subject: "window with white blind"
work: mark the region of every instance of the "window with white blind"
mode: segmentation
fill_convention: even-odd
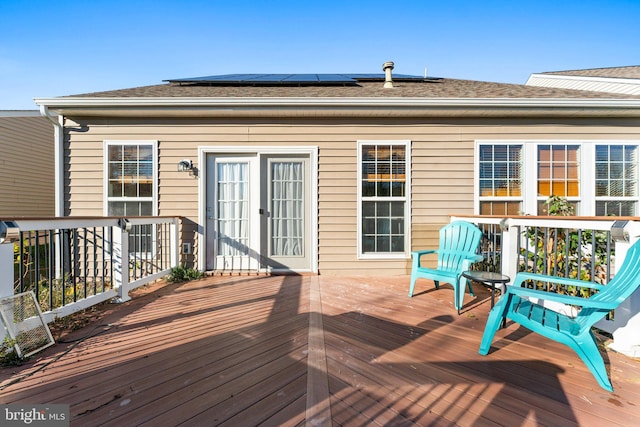
[[[358,216],[359,254],[363,257],[406,257],[410,248],[408,237],[410,176],[409,172],[410,158],[408,141],[359,141],[358,146],[358,174],[360,178],[358,184],[359,197]]]
[[[596,145],[595,150],[595,208],[597,216],[637,216],[638,187],[638,145]]]
[[[591,216],[636,216],[638,211],[639,193],[638,170],[639,166],[638,143],[606,141],[477,141],[476,146],[476,213],[491,215],[518,215],[522,214],[547,215],[545,201],[552,195],[565,198],[575,209],[576,215]]]
[[[151,216],[156,214],[156,201],[157,141],[105,141],[105,193],[106,197],[105,210],[105,215],[126,217],[137,216]],[[151,252],[153,237],[153,229],[152,225],[138,226],[135,232],[135,238],[131,237],[130,248],[137,253]]]

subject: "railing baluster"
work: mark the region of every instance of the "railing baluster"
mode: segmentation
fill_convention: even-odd
[[[114,284],[113,280],[114,276],[114,272],[113,267],[114,269],[113,256],[113,226],[109,226],[108,228],[109,244],[109,265],[110,289],[114,289]]]
[[[106,269],[105,260],[106,257],[105,252],[105,237],[106,235],[104,226],[102,226],[100,236],[101,234],[101,239],[102,245],[100,246],[101,252],[100,274],[101,288],[101,292],[105,292],[105,273]]]
[[[18,268],[18,279],[17,277],[18,285],[18,289],[20,293],[24,292],[23,276],[24,272],[24,234],[21,230],[19,233],[19,239],[18,248],[19,250],[18,255],[19,259]]]
[[[87,297],[87,274],[89,270],[88,244],[87,237],[87,230],[86,226],[83,230],[83,246],[82,261],[83,268],[82,272],[83,284],[83,297]]]
[[[39,252],[40,254],[39,241],[40,236],[39,231],[35,231],[35,237],[34,244],[30,245],[33,256],[33,262],[34,266],[32,278],[32,282],[34,285],[34,291],[36,295],[36,300],[40,303],[40,290],[39,281],[40,261]]]
[[[137,260],[139,250],[138,245],[139,241],[138,240],[140,226],[135,226],[132,228],[133,234],[133,270],[132,268],[133,274],[133,280],[137,279],[137,275],[138,259]]]
[[[74,251],[73,256],[74,260],[73,264],[74,272],[74,277],[72,282],[73,290],[72,294],[73,296],[73,302],[77,302],[77,279],[80,278],[80,266],[81,261],[79,251],[79,244],[78,240],[80,235],[78,228],[73,233],[73,242]]]
[[[597,263],[596,254],[596,233],[595,229],[592,233],[591,244],[591,278],[594,282],[596,279],[596,261]]]
[[[577,239],[576,249],[577,255],[576,253],[577,263],[577,277],[578,279],[582,279],[582,274],[581,274],[583,270],[582,255],[582,230],[580,229],[578,230]],[[568,247],[571,245],[567,244],[566,246]]]
[[[53,295],[55,287],[54,279],[55,279],[54,271],[55,267],[55,235],[54,230],[49,230],[49,234],[48,251],[47,250],[48,257],[47,280],[49,284],[49,288],[50,290],[49,295],[49,299],[50,309],[54,308],[53,303]]]
[[[92,295],[96,295],[97,291],[97,244],[96,227],[92,227],[92,255],[93,259],[92,268],[92,279],[93,291]]]

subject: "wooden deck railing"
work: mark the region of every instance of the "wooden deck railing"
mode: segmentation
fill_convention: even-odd
[[[0,298],[27,291],[33,291],[47,321],[73,313],[113,298],[123,301],[129,300],[129,291],[166,275],[178,264],[179,232],[179,217],[88,218],[68,217],[65,218],[17,219],[4,223],[4,242],[0,244]],[[7,238],[6,231],[11,227],[13,236]]]

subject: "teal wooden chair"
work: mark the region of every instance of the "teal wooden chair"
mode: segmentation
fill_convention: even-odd
[[[460,275],[469,269],[470,265],[483,259],[477,252],[482,236],[481,230],[473,224],[465,221],[454,221],[439,230],[439,248],[435,250],[412,251],[412,266],[409,296],[413,297],[415,283],[418,278],[424,278],[433,280],[437,290],[440,282],[450,283],[454,289],[454,304],[459,313],[463,302],[466,284],[468,286],[470,294],[474,296],[470,281]],[[421,256],[430,254],[437,254],[437,269],[427,268],[421,265]]]
[[[640,239],[629,250],[620,269],[608,284],[604,285],[573,279],[527,273],[517,273],[512,285],[508,285],[504,295],[490,312],[478,353],[484,355],[488,353],[495,334],[504,319],[509,319],[539,334],[568,346],[576,352],[590,370],[602,388],[613,391],[602,356],[598,349],[595,337],[591,329],[594,324],[618,306],[640,286]],[[578,286],[594,289],[598,292],[587,298],[566,295],[522,287],[523,282],[529,281]],[[561,314],[544,307],[543,301],[553,301],[579,307],[576,317]]]

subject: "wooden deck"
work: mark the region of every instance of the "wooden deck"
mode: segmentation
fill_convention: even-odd
[[[187,283],[154,287],[122,305],[110,305],[101,320],[76,332],[19,367],[0,369],[0,403],[69,403],[73,426],[156,426],[349,425],[389,425],[636,426],[640,417],[640,362],[607,350],[614,394],[601,389],[582,362],[571,350],[511,324],[498,332],[490,355],[479,356],[478,348],[490,304],[488,290],[476,285],[477,298],[468,297],[460,317],[453,308],[452,288],[445,286],[436,291],[427,281],[418,282],[415,297],[407,298],[409,278],[345,278],[321,276],[218,276]]]

